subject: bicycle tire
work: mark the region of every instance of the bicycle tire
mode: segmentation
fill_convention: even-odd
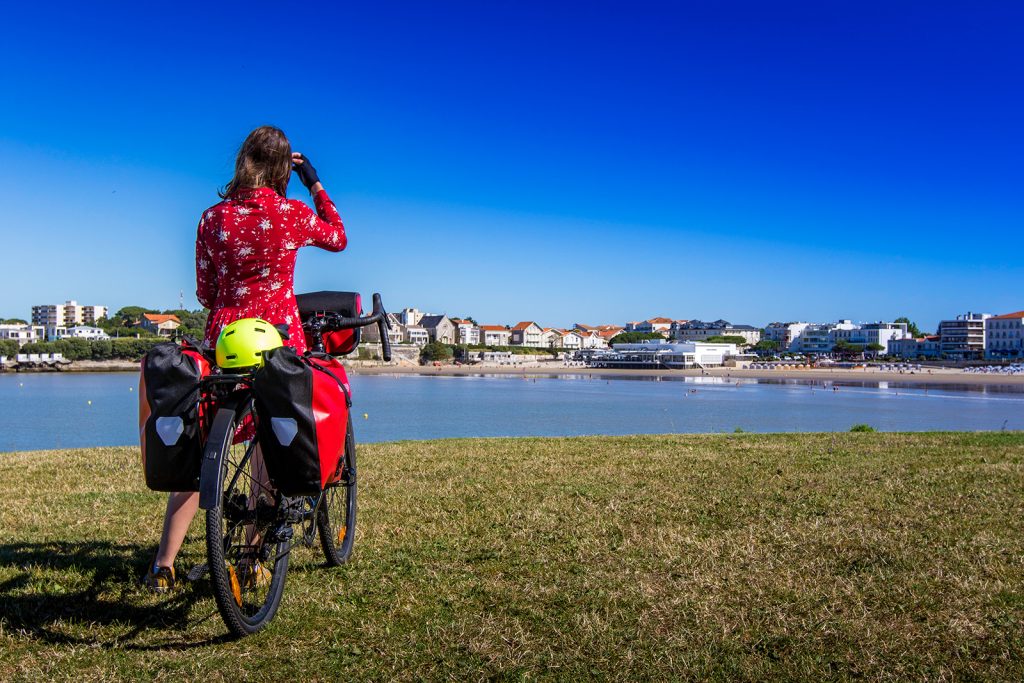
[[[252,442],[232,443],[237,429],[253,413],[251,401],[247,401],[239,408],[224,407],[217,412],[210,430],[210,440],[217,439],[211,446],[218,447],[223,482],[217,504],[206,511],[206,539],[208,563],[214,595],[220,614],[231,632],[240,637],[254,633],[265,627],[274,618],[282,599],[289,559],[288,540],[274,539],[273,527],[278,521],[278,497],[274,494],[273,505],[267,505],[267,496],[272,495],[272,491],[265,491],[249,470],[252,463]],[[263,571],[270,572],[269,582],[262,586]],[[255,569],[257,560],[263,569]]]
[[[341,483],[325,490],[317,513],[316,520],[321,546],[328,566],[338,566],[345,563],[350,559],[355,538],[357,501],[357,484],[356,447],[352,425],[351,415],[349,414],[345,444],[345,468]]]

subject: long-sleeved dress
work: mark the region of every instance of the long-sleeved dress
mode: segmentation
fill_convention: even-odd
[[[347,240],[343,223],[334,204],[323,189],[314,196],[315,212],[302,201],[288,199],[265,187],[239,189],[223,201],[206,210],[199,223],[196,245],[197,295],[200,303],[210,309],[205,335],[205,342],[213,347],[223,326],[241,318],[259,317],[273,324],[288,324],[290,338],[286,343],[301,353],[307,350],[293,289],[294,270],[297,250],[307,245],[337,252],[345,248]]]

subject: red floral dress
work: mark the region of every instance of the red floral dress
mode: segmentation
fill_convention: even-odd
[[[314,246],[334,252],[343,250],[347,243],[344,226],[334,204],[323,189],[314,196],[315,212],[302,201],[285,199],[269,188],[242,188],[204,212],[198,227],[196,247],[197,296],[200,303],[210,309],[204,340],[212,347],[223,327],[236,320],[249,317],[262,318],[273,324],[288,324],[290,338],[286,343],[301,353],[307,350],[293,289],[294,269],[297,249],[306,246]]]

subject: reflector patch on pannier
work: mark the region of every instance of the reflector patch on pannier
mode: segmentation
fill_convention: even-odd
[[[296,420],[292,418],[271,417],[271,427],[279,443],[283,446],[289,446],[292,442],[297,434],[298,430],[298,425]]]
[[[162,442],[168,447],[173,446],[177,443],[184,431],[184,422],[180,416],[165,416],[163,417],[157,417],[155,421],[155,429]]]

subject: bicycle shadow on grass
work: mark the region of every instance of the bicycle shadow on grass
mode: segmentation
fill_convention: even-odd
[[[112,543],[108,541],[54,541],[41,543],[12,543],[0,545],[0,621],[6,630],[49,644],[68,645],[85,645],[134,650],[189,649],[231,640],[227,635],[192,641],[183,640],[182,635],[194,629],[197,619],[191,614],[198,599],[210,593],[206,587],[189,586],[166,597],[152,597],[140,586],[140,579],[154,553],[153,545]],[[215,610],[198,621],[217,616]],[[174,639],[159,638],[166,633]]]

